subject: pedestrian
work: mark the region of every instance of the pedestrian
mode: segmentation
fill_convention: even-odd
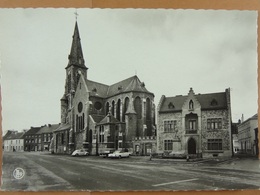
[[[186,160],[188,163],[189,159],[189,155],[186,156]]]

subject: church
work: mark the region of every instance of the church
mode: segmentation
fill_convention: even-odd
[[[131,152],[136,155],[148,155],[156,150],[155,106],[154,103],[154,94],[146,89],[145,84],[135,75],[111,85],[104,84],[94,81],[88,80],[88,68],[85,63],[82,50],[79,29],[76,21],[70,53],[68,57],[68,64],[66,68],[65,92],[60,101],[61,108],[61,125],[53,132],[53,141],[54,153],[59,153],[70,154],[77,149],[87,149],[91,155],[98,155],[106,151],[113,150],[125,150]]]

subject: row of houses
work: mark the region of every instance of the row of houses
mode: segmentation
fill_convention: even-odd
[[[44,125],[40,127],[32,127],[28,130],[24,130],[23,132],[20,132],[12,130],[8,130],[6,134],[3,137],[3,151],[10,151],[14,152],[25,151],[49,151],[50,147],[50,145],[53,135],[53,131],[58,128],[60,124],[47,124],[49,125]]]
[[[89,151],[90,155],[97,155],[108,150],[127,150],[131,152],[135,155],[148,155],[152,153],[158,153],[181,152],[187,155],[193,155],[207,158],[212,157],[231,156],[233,152],[233,126],[231,112],[230,89],[226,89],[221,92],[201,94],[196,94],[191,87],[187,94],[168,97],[162,95],[156,110],[154,102],[154,94],[146,88],[145,83],[140,81],[137,75],[135,75],[113,84],[106,84],[94,81],[88,79],[88,67],[85,65],[77,21],[74,30],[71,48],[66,68],[65,91],[60,101],[61,117],[60,125],[48,125],[40,127],[33,127],[23,135],[25,151],[39,151],[48,150],[50,146],[50,141],[53,140],[51,146],[54,153],[67,154],[71,154],[74,150],[83,148]],[[248,152],[251,148],[249,141],[245,139],[242,143],[241,148],[245,148]],[[4,146],[6,149],[11,147]],[[249,135],[245,133],[242,135]]]

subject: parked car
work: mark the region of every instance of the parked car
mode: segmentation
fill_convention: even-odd
[[[70,155],[75,156],[85,156],[89,155],[89,152],[87,150],[83,149],[79,149],[77,150],[76,150]]]
[[[168,153],[164,153],[163,155],[163,158],[186,158],[186,156],[185,151],[172,151]]]
[[[104,158],[107,158],[109,154],[113,153],[115,150],[106,150],[108,151],[100,152],[99,155],[100,156]]]
[[[131,155],[130,154],[129,152],[121,151],[117,150],[117,151],[112,152],[114,153],[108,154],[108,158],[127,158]]]

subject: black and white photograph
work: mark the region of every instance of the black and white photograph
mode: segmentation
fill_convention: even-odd
[[[2,109],[2,191],[161,191],[206,190],[240,190],[260,188],[260,167],[258,141],[258,96],[257,73],[258,65],[257,42],[257,11],[235,10],[157,9],[130,9],[48,8],[25,8],[7,9],[1,8],[0,13],[0,61]]]

